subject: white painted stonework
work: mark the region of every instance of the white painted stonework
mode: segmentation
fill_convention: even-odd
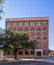
[[[3,60],[3,55],[4,53],[1,49],[0,51],[0,61]]]
[[[37,56],[37,52],[40,51],[41,52],[41,56],[43,56],[43,50],[41,49],[35,49],[35,56]]]

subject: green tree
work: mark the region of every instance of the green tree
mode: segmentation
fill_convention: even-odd
[[[14,58],[17,59],[17,52],[19,48],[20,44],[22,47],[23,48],[30,48],[35,49],[36,40],[32,41],[29,41],[29,37],[28,34],[24,33],[23,34],[18,32],[14,32],[10,30],[12,29],[8,28],[4,31],[7,32],[5,34],[5,38],[4,39],[6,42],[6,44],[4,45],[2,49],[5,51],[9,51],[8,52],[11,50],[15,51],[14,52]]]
[[[21,40],[22,34],[17,32],[12,32],[11,37],[11,42],[10,47],[12,45],[14,52],[15,59],[17,59],[17,51],[19,48],[19,47]]]
[[[30,42],[34,43],[33,44],[33,54],[35,54],[35,50],[37,47],[37,42],[38,41],[34,40]]]
[[[26,42],[28,39],[28,35],[24,33],[24,34],[17,32],[13,32],[9,30],[11,29],[6,29],[5,42],[6,40],[6,47],[8,47],[7,50],[9,48],[13,50],[14,52],[14,56],[16,60],[17,58],[17,52],[19,48],[19,45],[23,45],[22,46],[24,45],[20,43],[22,42]]]
[[[10,44],[13,44],[14,50],[15,59],[17,59],[17,50],[18,50],[20,45],[25,48],[25,44],[24,44],[28,39],[28,35],[24,33],[24,34],[18,32],[14,32],[14,35],[10,36],[15,40]],[[12,37],[13,36],[15,37]]]
[[[23,35],[22,33],[21,42],[22,48],[26,48],[26,44],[28,43],[29,38],[28,34],[24,33]]]
[[[1,14],[4,13],[3,10],[3,8],[4,0],[0,0],[0,20],[2,18]]]

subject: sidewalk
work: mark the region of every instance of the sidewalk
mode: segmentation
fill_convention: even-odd
[[[35,58],[29,59],[25,59],[21,58],[23,59],[19,58],[18,59],[18,60],[13,59],[15,58],[6,58],[4,62],[3,60],[2,63],[5,62],[16,62],[27,61],[40,61],[47,62],[54,63],[54,61],[53,61],[49,59],[33,59]],[[1,62],[1,61],[0,60],[0,62]]]

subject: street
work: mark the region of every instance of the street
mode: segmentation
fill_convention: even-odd
[[[39,60],[36,59],[32,61],[33,60],[29,60],[23,61],[25,60],[19,61],[13,62],[15,61],[11,62],[0,62],[0,65],[54,65],[54,56],[50,56],[52,57],[49,57],[49,59],[41,59],[43,60],[39,59],[41,60],[37,59]],[[50,61],[49,62],[49,60],[50,60]]]
[[[6,62],[0,63],[0,65],[54,65],[54,63],[47,62],[41,61],[20,61],[16,62]]]
[[[49,57],[50,60],[53,61],[54,61],[54,56]]]

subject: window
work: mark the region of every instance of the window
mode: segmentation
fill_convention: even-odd
[[[29,31],[34,32],[35,31],[34,28],[30,28],[32,29]]]
[[[8,21],[7,26],[11,26],[11,23],[9,22]]]
[[[47,38],[45,37],[43,37],[43,40],[47,40]]]
[[[22,22],[19,22],[18,25],[21,26],[22,26]]]
[[[42,38],[38,37],[37,36],[37,40],[40,40]]]
[[[40,49],[40,46],[37,46],[37,49]]]
[[[21,50],[19,53],[19,55],[22,55],[23,54]]]
[[[44,28],[43,28],[44,31],[48,29]]]
[[[40,42],[37,42],[37,44],[40,44]]]
[[[43,42],[43,44],[47,44],[47,42]]]
[[[40,36],[41,34],[42,33],[38,32],[37,35]]]
[[[16,30],[17,29],[13,28],[13,32],[16,32]]]
[[[25,55],[28,55],[28,51],[25,51]]]
[[[42,22],[43,25],[47,25],[47,22]]]
[[[39,28],[37,28],[37,31],[41,31],[41,29]]]
[[[34,40],[34,38],[31,38],[31,40]]]
[[[27,27],[26,29],[25,27],[24,32],[28,32],[29,31]]]
[[[37,22],[36,25],[39,26],[42,24],[39,22]]]
[[[25,22],[24,25],[27,26],[28,26],[28,22]]]
[[[30,25],[33,26],[34,26],[34,22],[31,22]]]
[[[33,55],[33,53],[35,52],[31,51],[31,55]]]
[[[13,26],[16,26],[17,25],[14,21],[13,24]]]
[[[43,35],[47,35],[46,31],[45,33],[44,31]]]
[[[19,28],[18,31],[21,32],[22,32],[22,28]]]
[[[45,46],[42,48],[46,49],[48,47]]]
[[[34,36],[36,34],[32,33],[31,32],[31,36]]]

